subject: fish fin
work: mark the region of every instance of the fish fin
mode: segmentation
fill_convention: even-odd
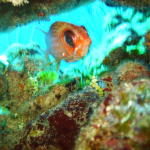
[[[41,32],[47,35],[47,34],[48,33],[43,30],[37,27],[35,28],[41,31]]]
[[[48,51],[45,51],[45,56],[46,60],[50,66],[52,63],[50,60]]]
[[[42,53],[45,54],[46,53],[45,50],[40,47],[41,48],[39,48]]]
[[[55,59],[56,66],[56,70],[59,71],[60,67],[60,64],[61,60],[59,59]]]
[[[48,51],[45,51],[45,56],[47,63],[48,61],[47,65],[49,66],[53,64],[54,62],[53,62],[50,60]],[[58,71],[59,70],[60,62],[62,60],[58,59],[55,59],[55,62],[57,64],[56,70]]]

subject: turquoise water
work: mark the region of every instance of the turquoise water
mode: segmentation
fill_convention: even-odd
[[[95,66],[101,63],[104,58],[113,48],[121,46],[127,37],[130,36],[130,28],[133,28],[138,31],[141,36],[150,28],[150,19],[148,19],[144,22],[140,23],[137,21],[142,17],[142,13],[136,13],[134,17],[130,18],[133,13],[133,8],[129,8],[125,10],[122,8],[112,8],[107,6],[103,3],[98,0],[95,1],[66,12],[59,14],[49,16],[49,20],[43,21],[39,20],[20,26],[16,28],[11,31],[7,31],[0,34],[0,41],[2,41],[0,48],[0,59],[7,64],[6,52],[8,48],[15,44],[32,45],[30,44],[35,43],[40,46],[42,50],[46,50],[45,35],[37,28],[39,28],[47,32],[52,24],[57,21],[63,21],[75,24],[76,25],[81,25],[85,26],[92,41],[89,52],[85,58],[73,63],[69,63],[65,61],[62,61],[60,67],[66,74],[76,76],[76,74],[72,71],[76,68],[80,68],[83,72],[87,72],[88,68],[91,66]],[[114,15],[118,13],[130,20],[130,22],[122,23],[116,28],[112,30],[109,29],[109,25],[112,21],[116,22],[112,18],[113,14]],[[106,69],[101,65],[101,71]]]

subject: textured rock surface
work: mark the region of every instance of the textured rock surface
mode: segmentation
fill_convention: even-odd
[[[103,103],[99,105],[101,106],[94,112],[94,114],[91,118],[90,122],[87,126],[82,129],[76,142],[75,150],[98,150],[102,149],[109,150],[143,150],[141,149],[149,150],[150,142],[150,134],[149,130],[150,124],[149,114],[150,110],[149,108],[150,102],[150,79],[140,79],[129,82],[131,83],[123,83],[118,86],[112,92],[109,98],[104,99]]]
[[[144,43],[146,47],[147,50],[150,51],[150,31],[148,31],[145,35],[145,43]]]
[[[106,4],[111,6],[112,5],[116,5],[129,6],[134,7],[140,9],[146,8],[150,7],[150,0],[141,0],[143,1],[139,0],[103,0]]]
[[[32,0],[28,2],[25,0],[19,0],[21,1],[15,0],[6,0],[2,1],[4,2],[0,1],[0,15],[1,13],[3,17],[0,17],[0,22],[1,22],[0,26],[0,30],[10,29],[19,25],[24,24],[30,22],[34,20],[50,20],[49,15],[59,13],[66,10],[79,6],[80,4],[84,4],[85,2],[92,1],[92,0],[51,0]],[[19,6],[14,6],[11,4],[17,4],[17,2]],[[8,1],[10,1],[13,3],[8,3]],[[24,5],[19,5],[19,4],[23,4]],[[2,3],[5,2],[7,3]]]
[[[4,108],[8,108],[11,113],[12,114],[1,116],[0,119],[0,149],[4,149],[9,150],[13,148],[19,141],[19,139],[23,136],[26,125],[33,120],[38,116],[44,112],[50,109],[51,109],[66,99],[68,92],[66,87],[62,85],[61,85],[54,87],[49,91],[45,94],[37,96],[31,97],[28,99],[23,99],[29,94],[27,93],[21,93],[17,96],[18,95],[13,95],[13,98],[7,100],[3,99],[0,104]],[[14,94],[18,94],[18,90],[15,86],[17,85],[15,83],[14,86],[13,90]],[[15,80],[14,83],[16,82]],[[22,94],[22,98],[21,95],[21,94]],[[14,137],[16,138],[11,138]]]
[[[70,95],[64,103],[52,110],[49,110],[40,115],[38,119],[27,126],[24,135],[20,140],[20,144],[16,145],[15,150],[38,150],[43,149],[47,150],[51,149],[52,150],[56,149],[63,150],[69,150],[73,149],[75,142],[77,136],[80,131],[80,128],[84,126],[88,121],[92,113],[99,102],[99,97],[93,90],[88,88],[80,92],[73,94]]]
[[[123,64],[120,65],[117,69],[115,73],[117,74],[115,76],[117,83],[128,82],[129,82],[135,79],[139,78],[148,77],[149,79],[150,75],[150,70],[149,72],[148,68],[141,64],[137,62],[132,61],[128,61],[130,62],[127,62]]]
[[[5,97],[6,99],[7,94],[7,90],[8,86],[7,85],[7,81],[4,75],[0,74],[0,100],[4,99]]]

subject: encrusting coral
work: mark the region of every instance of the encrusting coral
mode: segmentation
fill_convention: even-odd
[[[150,7],[150,0],[141,0],[143,1],[139,0],[103,0],[106,4],[111,6],[114,5],[114,6],[119,5],[124,6],[128,6],[140,9],[142,10],[142,9]]]
[[[0,74],[0,101],[7,97],[7,90],[8,86],[6,78],[3,74]]]
[[[150,31],[148,31],[145,35],[145,41],[144,45],[146,46],[146,49],[150,51]]]
[[[0,14],[2,14],[4,16],[0,18],[1,25],[0,23],[0,31],[5,31],[3,30],[11,29],[19,25],[24,24],[25,24],[34,20],[44,20],[48,21],[50,20],[49,16],[53,14],[59,13],[65,10],[67,10],[78,6],[81,4],[92,1],[93,0],[79,0],[81,1],[75,0],[43,0],[45,1],[41,0],[0,0],[0,6],[1,4],[0,10]]]
[[[20,150],[27,149],[25,150],[40,149],[54,149],[69,150],[73,149],[76,137],[77,136],[79,132],[81,127],[84,126],[89,119],[92,114],[93,111],[99,101],[99,97],[94,90],[90,88],[87,88],[82,91],[78,92],[77,92],[68,96],[68,98],[64,101],[66,102],[59,105],[54,109],[48,110],[39,116],[37,120],[28,126],[27,127],[25,132],[22,137],[22,138],[19,143],[15,146],[14,150]]]
[[[76,142],[75,150],[97,150],[101,149],[114,150],[118,150],[118,149],[122,150],[126,149],[127,150],[139,150],[143,149],[143,145],[146,150],[149,150],[150,142],[150,134],[149,130],[150,124],[149,114],[150,110],[149,108],[150,96],[150,81],[148,77],[144,78],[133,79],[130,78],[130,82],[122,82],[118,85],[113,88],[110,96],[105,98],[98,108],[94,112],[88,125],[81,129],[81,131]]]
[[[8,101],[3,100],[1,104],[4,108],[8,108],[10,115],[2,115],[0,127],[3,132],[0,132],[0,137],[3,137],[0,146],[1,149],[28,150],[38,149],[53,150],[69,150],[73,149],[78,150],[97,150],[101,148],[117,150],[119,148],[130,150],[133,148],[136,150],[141,150],[137,147],[147,146],[149,143],[149,132],[147,132],[149,128],[148,109],[149,101],[150,97],[149,93],[150,91],[149,70],[143,65],[134,61],[129,61],[118,66],[115,72],[104,72],[99,78],[93,77],[91,80],[91,87],[87,87],[79,91],[70,91],[70,87],[68,87],[78,83],[72,81],[66,84],[57,84],[52,87],[44,94],[40,94],[23,100],[20,98],[15,97]],[[12,73],[20,75],[17,71],[8,71],[8,75]],[[133,68],[137,67],[133,74]],[[119,84],[116,80],[120,79]],[[144,115],[141,116],[141,110]],[[25,81],[24,77],[22,76],[23,81]],[[11,139],[15,134],[15,138]],[[9,145],[7,142],[9,139]],[[15,84],[15,80],[13,84]]]
[[[97,82],[99,81],[95,78],[97,77],[95,77],[93,75],[92,80],[90,84],[91,87],[96,89],[96,90],[100,96],[103,96],[103,90],[100,86],[100,84],[99,86]]]
[[[118,67],[115,72],[116,73],[115,78],[117,79],[115,79],[117,83],[128,82],[129,82],[135,79],[140,78],[146,77],[150,77],[150,70],[149,72],[148,68],[141,64],[137,62],[132,61],[128,61],[128,62],[122,64],[118,66]]]
[[[15,45],[11,45],[7,50],[7,60],[9,64],[9,65],[8,69],[14,71],[23,72],[21,73],[26,72],[30,74],[30,75],[34,75],[38,73],[37,72],[46,70],[48,67],[48,62],[45,58],[45,53],[42,51],[41,50],[39,45],[35,44],[30,44],[26,46],[19,44],[13,44]]]
[[[1,104],[3,109],[1,114],[1,116],[3,112],[3,116],[0,119],[0,130],[1,128],[2,124],[5,120],[6,122],[5,127],[2,127],[3,132],[1,133],[0,131],[0,140],[1,138],[0,145],[0,149],[5,149],[3,148],[11,149],[13,148],[15,144],[19,142],[21,136],[22,138],[23,134],[23,130],[24,131],[27,124],[33,120],[34,120],[40,115],[44,112],[48,110],[53,108],[65,100],[68,94],[68,88],[63,85],[54,86],[54,87],[49,90],[47,90],[47,93],[38,95],[36,96],[31,96],[30,93],[21,92],[20,94],[16,93],[16,83],[14,86],[14,90],[10,89],[9,90],[11,91],[10,94],[17,94],[7,98],[12,98],[10,99],[5,99],[1,101]],[[29,86],[28,90],[32,92],[32,91]],[[9,114],[5,114],[7,113],[7,108],[9,112]],[[13,85],[16,82],[14,81]],[[9,143],[6,142],[9,140]],[[19,92],[18,88],[17,92]],[[6,134],[5,136],[2,134]],[[15,136],[15,138],[11,137]],[[17,97],[20,96],[19,98]]]

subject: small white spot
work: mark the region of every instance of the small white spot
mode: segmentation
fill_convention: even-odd
[[[5,55],[0,55],[0,61],[6,65],[8,65],[7,56]]]
[[[62,56],[65,56],[65,53],[62,53]]]

